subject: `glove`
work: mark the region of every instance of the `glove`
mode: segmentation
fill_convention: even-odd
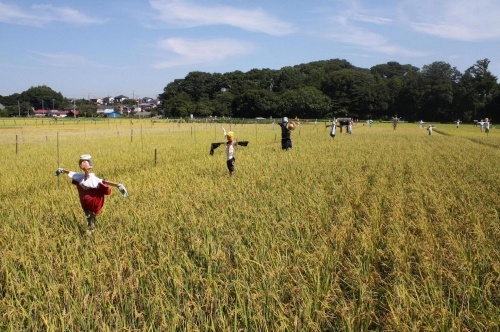
[[[123,197],[127,197],[128,195],[128,194],[127,190],[123,184],[118,184],[118,188]]]
[[[58,176],[64,172],[64,169],[62,168],[58,168],[55,173],[55,176]]]

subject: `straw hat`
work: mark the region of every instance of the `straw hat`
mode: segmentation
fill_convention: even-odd
[[[289,122],[287,125],[287,129],[290,130],[295,130],[296,125],[295,124],[294,122]]]

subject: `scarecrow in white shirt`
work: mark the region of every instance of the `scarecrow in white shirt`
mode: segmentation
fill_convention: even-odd
[[[80,169],[85,173],[78,173],[60,168],[56,170],[55,175],[66,174],[72,179],[72,184],[75,185],[78,191],[80,200],[81,206],[84,211],[87,221],[87,225],[90,231],[91,231],[95,228],[96,216],[99,215],[104,204],[104,196],[112,194],[110,186],[117,187],[124,198],[128,195],[127,190],[123,184],[112,182],[98,177],[92,172],[93,168],[93,163],[89,154],[80,155],[79,164]]]

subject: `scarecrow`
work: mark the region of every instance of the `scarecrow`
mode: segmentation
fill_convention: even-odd
[[[430,125],[427,127],[427,131],[428,131],[430,136],[432,135],[433,129],[437,128],[436,127],[432,125]]]
[[[227,142],[221,142],[211,143],[210,155],[214,155],[214,150],[221,145],[225,145],[226,154],[226,158],[227,156],[226,162],[230,177],[233,176],[235,171],[235,147],[239,145],[240,146],[247,146],[249,142],[247,141],[236,141],[233,131],[226,132],[225,128],[221,128],[223,129],[224,136],[227,140]]]
[[[72,179],[72,184],[75,185],[78,191],[81,205],[86,217],[88,226],[90,233],[95,228],[96,216],[99,215],[104,204],[104,196],[111,194],[111,187],[116,187],[125,198],[128,194],[127,190],[123,184],[109,181],[98,177],[92,172],[93,168],[93,163],[89,154],[84,154],[80,156],[78,164],[80,168],[84,173],[78,173],[60,168],[56,170],[55,175],[66,174]]]
[[[330,127],[330,132],[329,132],[331,137],[334,138],[335,138],[336,134],[337,120],[336,121],[335,117],[330,125],[326,124],[326,128]]]
[[[282,150],[287,150],[292,148],[291,131],[295,130],[296,125],[293,121],[289,121],[287,117],[284,117],[282,122],[279,124],[281,128],[282,133],[282,137],[281,142]]]

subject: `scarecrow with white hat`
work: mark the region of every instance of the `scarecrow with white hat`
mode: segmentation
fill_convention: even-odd
[[[488,135],[490,130],[490,125],[491,119],[485,118],[484,123],[485,121],[485,131]]]
[[[283,117],[283,121],[280,125],[282,133],[282,137],[281,144],[283,150],[287,150],[292,148],[291,131],[295,130],[296,125],[293,121],[289,121],[287,117]]]
[[[82,154],[79,159],[79,167],[85,173],[78,173],[60,168],[56,170],[55,175],[66,174],[72,179],[72,184],[76,186],[79,194],[80,202],[85,214],[89,231],[92,231],[95,227],[95,219],[97,215],[99,215],[104,204],[104,196],[112,194],[110,186],[117,187],[124,198],[128,195],[127,190],[123,184],[109,181],[98,177],[92,172],[93,168],[93,163],[89,154]]]

